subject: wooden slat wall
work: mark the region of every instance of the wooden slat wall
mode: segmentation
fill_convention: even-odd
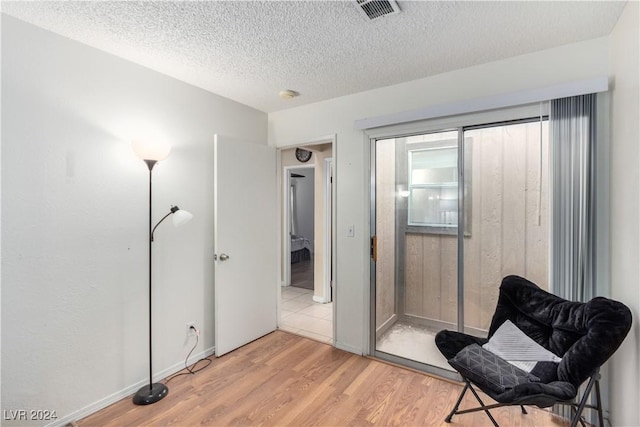
[[[484,330],[488,328],[497,301],[498,289],[501,279],[510,274],[521,275],[548,289],[548,174],[547,153],[548,147],[546,123],[542,131],[543,139],[541,148],[539,122],[467,131],[465,138],[471,138],[471,193],[470,236],[465,236],[465,302],[465,326]],[[405,314],[452,323],[457,321],[457,241],[455,236],[410,233],[406,235],[405,282]],[[543,158],[542,184],[540,183],[540,154]],[[539,192],[542,185],[542,205],[539,206]],[[538,211],[542,220],[538,224]]]
[[[378,329],[394,315],[396,302],[395,291],[395,199],[396,195],[395,180],[396,169],[395,164],[395,144],[394,140],[377,141],[376,190],[376,223],[377,245],[376,280],[376,329]]]
[[[542,129],[543,140],[541,145],[539,140],[540,136],[539,123],[530,125],[538,128],[538,132],[531,131],[527,133],[527,160],[528,164],[527,171],[527,206],[526,210],[527,222],[533,225],[526,229],[526,248],[525,266],[527,278],[545,289],[549,290],[549,269],[550,241],[550,207],[548,202],[550,198],[549,187],[549,169],[548,160],[549,156],[548,127],[546,122]],[[540,161],[541,157],[543,161],[541,175],[540,172]],[[539,203],[541,197],[543,203]]]
[[[457,242],[455,236],[446,235],[407,233],[406,238],[406,255],[405,259],[406,271],[405,279],[406,289],[405,314],[436,319],[452,323],[456,321],[457,315]]]

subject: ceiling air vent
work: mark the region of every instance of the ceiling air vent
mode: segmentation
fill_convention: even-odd
[[[362,12],[369,20],[373,20],[383,16],[385,16],[399,13],[400,11],[398,4],[395,0],[356,0],[358,7]]]

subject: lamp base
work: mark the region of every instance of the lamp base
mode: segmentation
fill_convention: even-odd
[[[155,403],[160,400],[164,398],[168,393],[168,389],[166,385],[161,383],[154,383],[150,385],[152,386],[146,385],[139,389],[137,393],[133,396],[133,403],[137,405],[146,405]]]

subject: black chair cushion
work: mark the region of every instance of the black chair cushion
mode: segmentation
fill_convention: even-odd
[[[519,276],[507,276],[502,281],[497,305],[489,330],[489,339],[505,321],[509,320],[529,337],[546,349],[563,358],[558,364],[546,362],[530,372],[541,381],[524,380],[520,381],[521,375],[515,374],[517,384],[502,388],[484,380],[482,370],[462,363],[462,358],[456,359],[458,353],[472,344],[481,346],[489,340],[458,332],[443,330],[436,335],[435,342],[440,351],[462,375],[477,385],[497,402],[513,404],[529,404],[543,407],[550,406],[556,402],[565,402],[574,398],[580,385],[593,374],[620,346],[631,327],[632,318],[630,310],[622,303],[599,296],[585,303],[568,301],[543,290],[531,282]]]
[[[489,331],[490,338],[505,320],[511,320],[517,327],[538,343],[550,351],[562,357],[557,373],[558,380],[571,383],[576,389],[616,351],[631,327],[631,312],[626,306],[619,302],[598,296],[585,303],[568,301],[541,289],[530,281],[518,276],[506,276],[502,282],[497,307],[493,317]]]
[[[444,355],[447,360],[454,358],[457,354],[460,351],[465,347],[471,344],[475,343],[481,346],[488,342],[488,339],[478,337],[455,331],[443,330],[436,334],[435,341],[436,345],[441,353]]]
[[[559,402],[564,402],[571,401],[577,394],[577,389],[570,383],[559,381],[549,382],[551,383],[533,382],[518,385],[501,393],[494,393],[488,390],[483,390],[496,401],[502,403],[529,405],[534,405],[542,408],[551,406]]]
[[[484,390],[489,390],[495,393],[503,393],[517,385],[532,382],[539,382],[539,378],[525,371],[520,369],[491,352],[490,352],[475,343],[465,347],[457,353],[455,357],[449,360],[448,363],[464,376],[479,386]]]

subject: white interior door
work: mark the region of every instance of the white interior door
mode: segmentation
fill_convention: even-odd
[[[214,270],[215,290],[215,355],[220,356],[275,330],[277,325],[277,269],[278,235],[276,177],[276,150],[265,145],[251,144],[216,135],[215,139],[214,228],[215,266]]]

